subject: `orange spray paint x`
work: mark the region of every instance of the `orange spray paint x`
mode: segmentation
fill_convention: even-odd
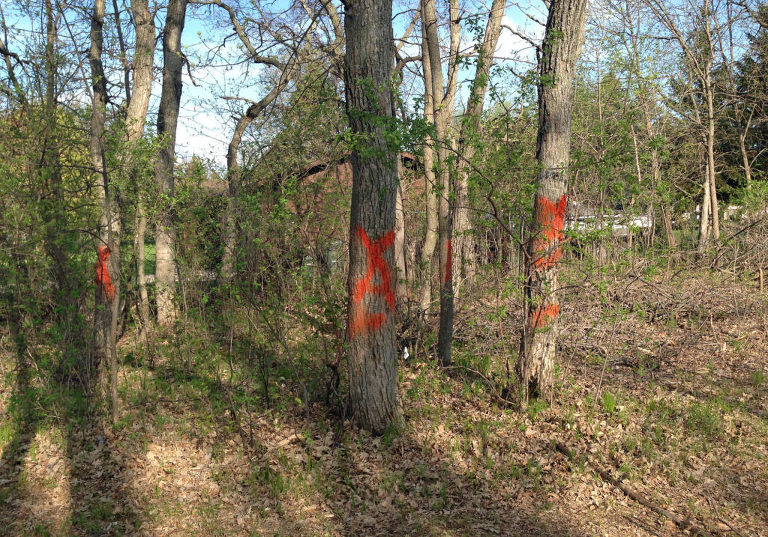
[[[351,321],[349,325],[349,336],[353,337],[361,333],[378,330],[386,321],[387,313],[366,313],[361,303],[364,297],[369,294],[379,295],[384,298],[388,310],[395,308],[395,295],[391,287],[391,271],[389,266],[382,256],[385,251],[394,243],[395,233],[391,230],[373,242],[362,227],[357,227],[355,233],[361,241],[366,249],[368,268],[366,275],[355,283],[350,312]],[[378,271],[380,282],[377,286],[372,284],[373,277]]]

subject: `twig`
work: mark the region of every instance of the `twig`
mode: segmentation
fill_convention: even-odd
[[[471,373],[482,379],[491,391],[491,395],[499,402],[505,405],[515,405],[517,402],[505,398],[497,391],[493,381],[479,371],[460,365],[454,365],[442,367],[443,370],[452,370],[450,369],[463,370]]]
[[[649,500],[644,496],[619,480],[613,477],[610,473],[603,469],[598,467],[595,463],[588,459],[586,461],[603,480],[617,488],[630,498],[634,500],[652,511],[672,521],[682,530],[688,530],[695,535],[699,535],[705,537],[710,537],[714,534],[721,534],[716,530],[708,530],[699,526],[689,518],[680,516],[676,513],[655,504]],[[575,458],[573,453],[563,442],[557,441],[555,443],[556,450],[564,455],[569,459]]]

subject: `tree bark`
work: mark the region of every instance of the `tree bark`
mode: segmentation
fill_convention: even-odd
[[[424,140],[423,157],[425,181],[426,218],[425,233],[425,239],[421,251],[421,281],[420,314],[426,317],[430,308],[432,296],[432,264],[438,236],[438,194],[437,179],[435,173],[435,160],[432,135],[427,135]],[[431,63],[427,39],[422,39],[422,61],[424,76],[424,117],[427,124],[434,124],[435,120],[434,111],[434,96],[432,91],[431,76]],[[422,16],[422,25],[423,33],[426,34],[426,26]]]
[[[449,1],[450,19],[450,53],[449,84],[445,90],[440,56],[438,31],[434,0],[422,0],[422,17],[424,32],[430,67],[430,78],[425,80],[425,84],[431,84],[434,123],[437,143],[439,187],[438,194],[438,226],[440,315],[438,337],[438,358],[443,366],[451,364],[454,311],[452,265],[452,227],[450,202],[451,186],[451,164],[449,160],[449,149],[452,143],[449,133],[449,125],[453,117],[453,104],[457,79],[454,59],[458,53],[459,40],[458,15],[458,6],[455,0]]]
[[[91,71],[93,95],[90,140],[90,154],[93,167],[97,176],[98,194],[101,212],[97,250],[98,267],[96,296],[97,320],[97,348],[102,356],[108,359],[108,368],[110,375],[109,394],[112,422],[116,424],[118,417],[118,365],[116,345],[116,337],[120,297],[120,218],[118,206],[112,196],[105,161],[103,137],[106,117],[107,85],[102,62],[103,44],[103,28],[105,13],[105,0],[95,0],[91,23],[89,57]]]
[[[128,106],[126,122],[128,150],[132,153],[138,149],[134,145],[143,136],[153,80],[153,64],[155,45],[155,28],[148,4],[148,0],[131,0],[136,38],[135,50],[133,60],[133,85],[131,99]],[[134,237],[134,254],[137,265],[136,281],[139,294],[138,312],[139,310],[141,336],[145,339],[151,326],[149,302],[145,276],[145,236],[147,225],[144,203],[144,187],[137,183],[139,172],[132,158],[128,167],[128,173],[136,189],[137,194]]]
[[[525,321],[521,338],[517,369],[523,385],[525,399],[530,395],[550,397],[554,379],[554,362],[560,310],[556,295],[557,289],[557,264],[562,254],[563,228],[567,197],[570,140],[573,99],[573,78],[584,35],[586,0],[553,0],[550,5],[542,52],[538,89],[539,107],[539,122],[537,142],[537,159],[539,167],[533,226],[526,244]]]
[[[156,257],[157,312],[159,325],[168,327],[176,318],[176,308],[174,303],[176,274],[175,257],[175,239],[173,227],[171,204],[174,194],[174,168],[176,133],[182,89],[181,77],[184,58],[181,52],[181,36],[184,28],[187,0],[169,0],[163,39],[163,54],[164,62],[162,90],[158,114],[157,131],[161,141],[161,147],[155,165],[155,177],[159,194],[163,201],[164,208],[158,218],[155,235]]]
[[[715,50],[710,22],[711,9],[709,0],[704,0],[704,13],[705,33],[709,50],[705,61],[703,81],[707,106],[707,140],[708,180],[710,184],[710,192],[712,227],[713,238],[718,241],[720,237],[719,214],[716,181],[716,172],[714,154],[715,134],[714,88],[711,74]]]
[[[395,209],[396,214],[395,221],[395,245],[396,283],[396,290],[397,302],[402,313],[403,308],[408,302],[408,295],[409,291],[408,280],[408,274],[405,247],[406,236],[405,229],[405,215],[402,191],[402,170],[403,172],[402,157],[397,158],[397,171],[398,180]]]
[[[708,245],[711,230],[710,225],[710,211],[711,207],[710,188],[711,183],[709,179],[708,158],[705,167],[705,175],[703,195],[700,207],[700,215],[698,243],[698,251],[700,254],[704,252]]]
[[[475,239],[472,233],[469,212],[469,175],[470,165],[475,153],[475,146],[472,141],[479,131],[493,58],[500,34],[501,24],[506,4],[505,0],[494,0],[486,27],[482,45],[478,54],[474,76],[461,129],[458,152],[459,158],[455,197],[453,254],[460,264],[460,270],[454,273],[454,281],[455,295],[459,295],[462,282],[471,280],[474,276],[476,268],[475,251]]]
[[[373,2],[365,0],[347,0],[345,22],[347,41],[345,60],[346,107],[352,133],[357,141],[352,152],[353,183],[350,226],[350,244],[348,322],[350,400],[352,412],[359,425],[375,433],[382,433],[392,424],[400,424],[401,414],[398,398],[396,356],[394,274],[391,268],[394,261],[395,215],[397,180],[397,149],[386,144],[385,130],[392,127],[392,95],[390,90],[392,33],[392,0]]]

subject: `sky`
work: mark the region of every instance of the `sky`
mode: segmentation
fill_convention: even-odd
[[[223,168],[226,158],[227,146],[239,114],[247,108],[247,101],[233,99],[239,98],[256,101],[269,91],[268,80],[264,78],[266,68],[248,62],[231,65],[221,58],[243,57],[238,39],[230,38],[220,49],[214,50],[232,31],[231,25],[219,8],[189,4],[181,45],[190,62],[190,69],[184,69],[182,98],[177,137],[177,156],[188,161],[194,154]],[[4,39],[11,50],[23,53],[25,39],[36,39],[43,24],[41,12],[26,13],[3,1],[0,10],[11,33]],[[71,51],[72,43],[85,54],[89,43],[89,13],[72,7],[59,30],[60,37]],[[498,63],[515,56],[532,61],[534,56],[530,45],[504,28],[497,47]],[[542,39],[543,27],[534,23],[518,7],[508,7],[502,23],[536,39]],[[412,12],[404,8],[416,4],[416,0],[395,0],[393,28],[396,38],[402,36],[412,17]],[[150,127],[155,123],[161,87],[162,51],[159,41],[155,58],[156,75],[148,120]],[[488,12],[489,0],[467,0],[462,3],[462,18]],[[417,25],[403,50],[404,55],[420,56],[418,40],[421,28]],[[468,82],[475,68],[465,67],[460,74],[462,85],[458,96],[460,109],[468,91]],[[81,81],[66,99],[86,105],[91,101]],[[531,3],[525,10],[539,20],[545,20],[546,12],[542,0],[527,0]],[[464,25],[462,39],[462,49],[471,48],[473,37]],[[88,66],[85,62],[73,76],[90,77]],[[420,92],[420,82],[414,80],[404,91]],[[286,5],[289,0],[275,0],[270,7],[276,10]],[[163,25],[164,11],[160,11],[155,22],[159,29]],[[114,70],[107,77],[115,79],[122,75]],[[445,9],[445,2],[438,1],[438,10]],[[336,2],[339,12],[343,12],[340,2]],[[107,17],[113,16],[109,5]]]
[[[223,166],[230,137],[235,124],[237,111],[246,109],[247,105],[232,101],[225,102],[220,96],[240,96],[254,101],[260,98],[270,89],[255,83],[264,70],[250,64],[224,67],[208,66],[193,71],[194,85],[188,74],[184,72],[184,85],[177,139],[177,153],[180,158],[187,159],[194,155]],[[182,39],[187,55],[204,57],[210,47],[212,29],[208,21],[192,12],[186,25]],[[496,53],[500,61],[515,57],[530,61],[534,59],[533,50],[527,42],[503,28]],[[532,22],[519,9],[509,7],[501,23],[538,40],[543,36],[543,27]],[[401,37],[410,21],[411,14],[404,13],[393,21],[395,37]],[[543,3],[537,0],[533,0],[529,12],[540,20],[545,20],[546,14]],[[463,14],[471,15],[489,10],[480,5],[473,7],[466,3]],[[419,55],[418,46],[411,44],[403,48],[405,55]],[[469,46],[473,38],[465,28],[462,37],[463,46]],[[466,82],[473,74],[473,69],[464,68],[460,78]],[[464,84],[459,97],[460,102],[465,102],[468,85]],[[237,52],[235,41],[231,40],[227,53]],[[160,87],[158,80],[154,96],[157,101]],[[414,43],[418,40],[411,34],[410,42]],[[419,35],[420,29],[416,28],[414,34]]]

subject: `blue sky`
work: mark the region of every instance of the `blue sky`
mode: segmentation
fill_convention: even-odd
[[[180,159],[189,159],[193,154],[224,166],[226,149],[238,115],[247,107],[246,101],[224,100],[224,96],[257,100],[270,90],[264,67],[246,63],[231,66],[220,58],[212,63],[204,61],[232,29],[221,9],[190,4],[182,41],[185,53],[192,64],[192,79],[185,68],[180,118],[177,140],[177,153]],[[24,54],[24,38],[36,36],[32,29],[40,30],[44,22],[39,11],[30,15],[19,12],[14,5],[4,2],[2,9],[8,26],[12,31],[7,38],[9,49]],[[67,16],[67,24],[61,24],[60,36],[70,50],[72,41],[79,50],[86,53],[88,45],[88,13],[71,10]],[[533,55],[529,45],[508,31],[503,29],[496,55],[505,58],[516,56],[532,59]],[[508,7],[502,23],[528,35],[540,38],[544,30],[528,19],[519,7]],[[416,0],[396,1],[393,11],[397,14],[393,22],[395,36],[400,38],[411,21]],[[148,121],[151,127],[155,120],[161,85],[159,73],[162,66],[162,51],[159,43],[155,61],[157,78],[154,85]],[[468,0],[462,4],[462,17],[486,13],[491,0]],[[525,11],[542,21],[547,17],[542,0],[528,0]],[[421,29],[418,24],[403,51],[404,55],[419,56],[418,37]],[[230,38],[220,56],[242,57],[237,38]],[[86,103],[90,100],[81,81],[68,95],[69,99]],[[403,91],[421,93],[420,82],[415,79],[404,83]],[[462,37],[463,49],[471,48],[472,36],[465,27]],[[278,0],[270,5],[275,11],[286,6],[287,0]],[[79,70],[80,78],[91,76],[86,62]],[[156,25],[162,28],[165,11],[161,9],[156,18]],[[460,75],[465,81],[471,76],[473,69],[465,68]],[[122,76],[118,70],[106,75],[115,81]],[[438,0],[438,10],[446,10],[445,2]],[[107,18],[112,17],[112,8],[108,1]],[[460,102],[465,100],[466,87],[459,96]],[[342,10],[340,2],[336,1],[340,14]]]
[[[260,84],[258,79],[264,72],[262,67],[249,66],[249,72],[242,66],[211,67],[195,70],[193,75],[198,86],[193,86],[186,72],[176,152],[184,159],[194,154],[223,165],[227,145],[236,120],[233,116],[246,108],[246,104],[221,99],[222,95],[239,96],[256,101],[270,89]],[[183,43],[188,56],[204,55],[210,46],[212,32],[208,21],[195,14],[196,6],[190,6],[191,12],[183,36]],[[534,57],[529,45],[508,31],[503,29],[497,50],[497,56],[507,58],[515,56],[530,60]],[[528,35],[540,38],[544,30],[523,15],[520,9],[509,7],[502,23]],[[413,15],[405,11],[407,6],[396,4],[393,11],[400,14],[393,22],[396,37],[402,36]],[[543,3],[537,0],[533,0],[527,11],[540,20],[545,20],[546,12]],[[481,3],[462,3],[465,15],[487,12],[488,8]],[[472,37],[465,28],[462,38],[465,47],[470,45]],[[411,49],[404,48],[404,55],[419,55],[418,47],[411,45]],[[466,81],[472,74],[472,69],[463,69],[462,78]],[[414,91],[420,91],[417,82],[408,86]],[[232,50],[237,46],[235,40],[230,40]],[[419,26],[413,31],[417,37],[420,32]],[[459,99],[464,102],[466,94],[460,94]],[[412,34],[410,41],[417,42]]]

